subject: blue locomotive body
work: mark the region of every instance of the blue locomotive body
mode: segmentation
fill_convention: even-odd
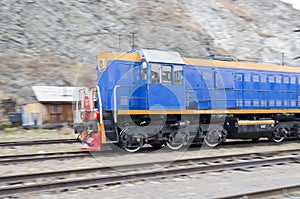
[[[207,67],[199,66],[195,67],[191,66],[185,66],[185,77],[192,84],[192,88],[196,94],[196,99],[191,103],[197,103],[198,105],[197,109],[225,108],[226,109],[251,109],[255,110],[264,109],[298,109],[298,99],[299,93],[297,80],[300,74],[281,71],[268,71],[256,69],[234,68],[217,68],[213,66]],[[241,68],[244,63],[240,63]],[[195,82],[195,78],[200,80]]]
[[[96,97],[98,102],[95,108],[100,111],[101,120],[99,120],[105,142],[119,142],[126,150],[133,151],[143,144],[148,143],[154,146],[159,146],[166,144],[175,150],[187,140],[204,140],[209,146],[214,146],[228,138],[250,138],[256,140],[261,137],[268,137],[277,142],[281,141],[285,136],[299,137],[298,123],[300,87],[298,86],[300,79],[300,69],[294,67],[231,61],[191,59],[181,57],[178,53],[152,50],[140,50],[135,52],[126,54],[114,53],[104,53],[97,56],[98,88]]]
[[[234,67],[230,67],[226,61],[218,61],[217,66],[214,60],[208,61],[204,65],[189,63],[169,60],[155,60],[155,62],[145,59],[138,60],[112,60],[107,63],[108,67],[104,72],[98,71],[99,75],[98,84],[101,90],[103,105],[103,110],[113,110],[116,108],[119,110],[155,110],[159,109],[168,110],[199,110],[222,109],[249,109],[253,110],[266,109],[298,109],[298,96],[300,96],[300,91],[298,87],[298,81],[300,78],[300,71],[290,70],[291,67],[257,64],[253,64],[253,68],[249,67],[249,63],[239,62],[234,62]],[[114,108],[114,89],[117,85],[116,97],[117,101]]]

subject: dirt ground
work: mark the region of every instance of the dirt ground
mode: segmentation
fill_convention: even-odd
[[[76,138],[76,136],[73,131],[70,127],[65,126],[65,127],[58,129],[49,130],[47,129],[25,129],[21,127],[17,127],[0,130],[0,142],[21,141],[37,140],[58,139],[71,139]]]

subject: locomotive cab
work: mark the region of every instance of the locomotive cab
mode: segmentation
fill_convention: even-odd
[[[185,106],[186,93],[184,92],[185,88],[185,83],[183,77],[183,72],[184,62],[179,54],[174,52],[168,52],[149,50],[143,50],[143,55],[145,58],[145,62],[142,63],[147,63],[147,73],[148,81],[147,79],[148,89],[147,88],[148,103],[147,110],[180,110],[185,109],[186,105]]]

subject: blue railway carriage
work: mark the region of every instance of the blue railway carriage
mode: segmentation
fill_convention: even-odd
[[[84,145],[83,150],[100,150],[103,144],[113,143],[117,144],[129,152],[134,152],[138,150],[145,144],[149,144],[155,148],[159,148],[165,145],[175,150],[192,143],[200,143],[204,142],[209,146],[213,147],[227,139],[251,139],[255,141],[262,137],[266,137],[276,142],[280,142],[287,137],[299,137],[300,133],[299,122],[300,68],[294,67],[233,61],[226,61],[210,59],[194,59],[181,57],[178,53],[154,50],[138,50],[126,53],[105,52],[98,55],[96,70],[98,74],[98,82],[94,88],[80,90],[76,113],[75,132],[79,134],[79,138]]]

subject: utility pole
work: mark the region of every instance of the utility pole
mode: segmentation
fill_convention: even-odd
[[[296,29],[292,32],[300,32],[300,29]],[[296,57],[295,56],[294,60],[300,59],[300,56]]]
[[[119,33],[118,38],[118,44],[119,52],[121,52],[121,35]]]
[[[132,50],[135,50],[137,46],[135,44],[135,33],[131,33],[132,35]]]

